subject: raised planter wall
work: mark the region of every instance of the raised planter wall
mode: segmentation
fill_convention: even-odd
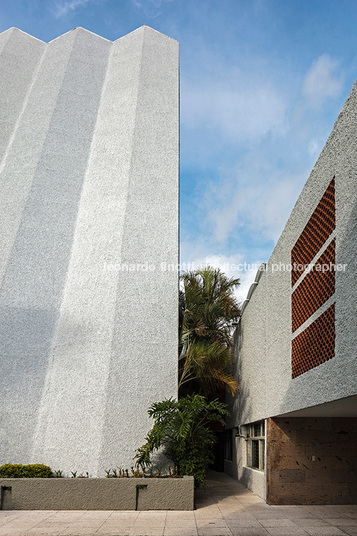
[[[182,478],[149,478],[145,479],[127,478],[88,478],[29,479],[25,478],[13,479],[0,479],[1,495],[1,509],[10,510],[193,510],[194,504],[194,478],[189,475]]]

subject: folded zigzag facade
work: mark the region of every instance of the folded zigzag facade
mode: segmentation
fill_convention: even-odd
[[[178,261],[178,42],[147,27],[142,27],[112,43],[79,27],[47,44],[14,28],[0,34],[0,363],[1,420],[0,425],[1,461],[17,463],[43,462],[55,469],[103,474],[104,469],[118,465],[130,467],[135,449],[142,443],[149,426],[146,410],[152,402],[177,394],[177,271],[163,268]]]

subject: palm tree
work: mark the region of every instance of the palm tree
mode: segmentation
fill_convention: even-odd
[[[238,384],[236,378],[230,373],[230,366],[232,361],[230,345],[231,341],[231,322],[237,320],[240,315],[239,305],[234,295],[234,291],[239,284],[239,279],[230,279],[218,269],[206,267],[196,271],[183,273],[182,277],[184,300],[184,307],[181,334],[181,350],[179,368],[179,388],[186,384],[196,385],[205,396],[216,392],[218,388],[226,387],[233,394],[238,390]]]

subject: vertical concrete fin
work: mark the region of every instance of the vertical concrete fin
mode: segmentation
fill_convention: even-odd
[[[0,209],[3,216],[0,221],[0,242],[3,253],[0,260],[0,287],[2,282],[11,254],[40,159],[44,143],[48,134],[49,127],[66,70],[73,44],[73,36],[69,39],[63,39],[55,44],[46,45],[26,98],[25,102],[7,148],[6,155],[3,160],[0,178],[0,186],[2,193],[0,200]]]
[[[124,39],[113,44],[109,61],[93,138],[86,176],[82,192],[70,261],[53,350],[52,362],[47,374],[47,388],[42,399],[39,431],[35,447],[36,457],[42,451],[42,459],[49,461],[63,459],[62,467],[68,471],[68,459],[72,459],[76,469],[83,471],[89,468],[95,473],[99,464],[100,453],[110,359],[110,352],[115,314],[117,274],[114,267],[120,263],[121,244],[126,206],[129,174],[136,112],[137,88],[139,83],[142,39],[136,36],[136,43]],[[60,393],[61,384],[71,384],[70,392]],[[77,414],[72,413],[75,405]]]
[[[42,462],[65,471],[88,471],[93,475],[114,464],[131,465],[134,452],[148,426],[146,410],[153,397],[148,388],[142,388],[140,370],[158,385],[153,398],[175,396],[177,361],[177,270],[165,274],[145,272],[146,261],[169,259],[174,266],[178,259],[178,68],[177,42],[144,27],[112,43],[79,27],[48,44],[9,151],[2,177],[6,177],[0,198],[5,216],[1,236],[6,248],[4,275],[0,295],[0,390],[6,398],[6,405],[0,406],[2,454],[6,461]],[[145,271],[121,275],[121,264],[135,258]],[[126,426],[113,431],[113,418]]]
[[[0,142],[0,174],[3,167],[3,160],[18,124],[21,115],[25,106],[35,76],[46,45],[42,42],[15,28],[12,28],[0,35],[0,97],[2,105],[0,111],[0,129],[1,133]]]
[[[140,76],[128,186],[128,194],[121,249],[122,270],[117,272],[117,298],[107,395],[107,402],[103,432],[101,462],[103,466],[114,462],[130,465],[136,448],[142,443],[150,425],[147,415],[147,408],[155,401],[177,395],[177,337],[178,327],[173,320],[177,318],[178,275],[177,271],[178,251],[178,43],[144,25],[124,39],[141,34],[143,39],[140,63]],[[125,423],[125,429],[119,427],[113,431],[111,424],[114,420]],[[120,459],[114,447],[121,443]],[[122,402],[130,398],[130,408]],[[116,387],[120,383],[120,392]]]
[[[0,56],[1,54],[3,49],[9,39],[15,28],[9,28],[9,29],[5,31],[0,34]]]
[[[37,415],[39,408],[70,256],[79,201],[90,150],[111,43],[83,30],[67,34],[47,45],[46,51],[32,88],[11,148],[4,172],[8,189],[3,184],[5,215],[4,236],[7,249],[6,268],[0,295],[2,318],[0,329],[1,364],[7,383],[16,386],[7,399],[7,410],[11,414],[7,422],[6,436],[10,451],[3,453],[9,459],[29,459],[32,449],[33,431],[36,427]]]

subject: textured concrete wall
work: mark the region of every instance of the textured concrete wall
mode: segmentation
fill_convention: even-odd
[[[79,27],[46,45],[14,28],[0,35],[0,64],[6,75],[0,77],[1,103],[11,88],[18,96],[0,118],[6,125],[6,135],[1,134],[3,156],[0,166],[0,243],[3,254],[0,269],[0,348],[1,370],[0,388],[3,398],[0,435],[3,462],[42,462],[65,471],[88,471],[95,476],[108,467],[132,465],[133,451],[142,443],[149,426],[146,410],[150,404],[165,397],[177,396],[177,273],[160,270],[160,262],[178,263],[178,43],[146,26],[112,43]],[[156,267],[151,271],[146,269],[150,263]]]
[[[233,444],[232,461],[224,460],[224,472],[228,474],[233,478],[239,481],[243,485],[266,501],[266,475],[264,471],[258,470],[247,466],[247,451],[246,440],[242,437],[235,437]]]
[[[247,423],[350,396],[356,395],[357,372],[356,361],[357,333],[355,326],[357,295],[355,282],[357,247],[357,159],[357,86],[356,82],[339,116],[323,150],[296,204],[277,244],[267,264],[267,271],[263,274],[244,311],[235,338],[236,372],[240,381],[240,391],[235,400],[230,400],[233,415],[226,427]],[[291,263],[291,250],[325,191],[334,175],[336,186],[336,264],[347,264],[346,272],[336,271],[336,293],[309,319],[310,323],[336,301],[336,334],[335,357],[293,379],[291,373],[291,273],[287,271],[273,271],[273,265]]]
[[[357,433],[357,419],[353,418],[276,418],[267,420],[267,500],[269,504],[355,504],[357,499],[357,453],[356,449]]]
[[[357,395],[357,374],[356,359],[357,337],[356,323],[357,305],[357,288],[355,283],[357,248],[357,86],[356,82],[312,171],[269,260],[266,269],[247,303],[235,335],[234,348],[236,361],[235,368],[240,384],[240,391],[234,399],[227,396],[232,416],[227,420],[227,429],[233,427],[343,399]],[[335,329],[336,336],[334,357],[292,379],[291,354],[292,336],[291,303],[292,288],[290,271],[278,270],[276,266],[291,264],[291,250],[296,243],[333,177],[335,177],[336,227],[325,246],[336,238],[336,264],[347,264],[346,271],[336,271],[335,276],[335,292],[294,334],[298,334],[315,320],[334,303],[336,312]],[[245,469],[240,446],[236,453],[236,469],[227,464],[225,469],[246,484],[247,478],[242,474]],[[260,493],[262,483],[254,481],[250,488]],[[326,412],[331,411],[332,405],[327,405]]]
[[[127,478],[113,478],[107,479],[87,478],[29,479],[25,478],[13,479],[0,479],[0,486],[3,497],[3,509],[12,510],[193,510],[194,504],[194,478],[189,475],[182,478],[149,478],[145,479]]]

